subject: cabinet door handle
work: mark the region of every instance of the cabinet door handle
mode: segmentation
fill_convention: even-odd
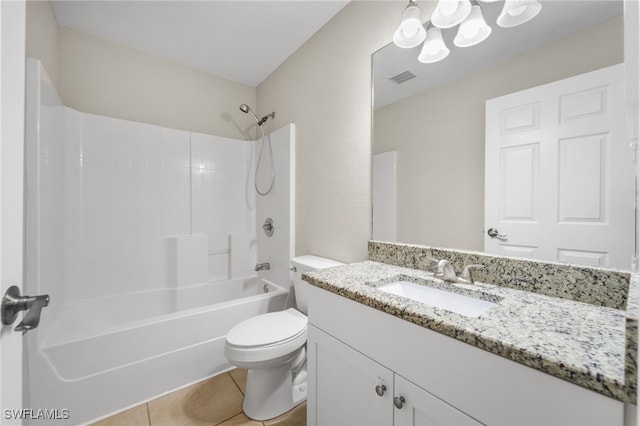
[[[378,396],[382,397],[387,389],[385,385],[384,384],[382,385],[377,385],[375,388],[375,390]]]
[[[401,409],[402,409],[405,402],[405,398],[402,396],[398,397],[394,397],[394,404],[396,408]]]

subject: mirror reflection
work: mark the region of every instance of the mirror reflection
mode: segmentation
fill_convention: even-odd
[[[372,151],[373,155],[373,239],[403,242],[629,270],[634,249],[634,167],[628,141],[624,109],[624,50],[623,1],[581,1],[541,1],[542,9],[535,19],[517,27],[503,28],[495,24],[505,2],[479,3],[483,15],[492,32],[484,42],[471,47],[455,47],[456,27],[440,31],[451,54],[441,61],[427,64],[417,61],[422,47],[403,49],[391,43],[373,55],[374,98]]]

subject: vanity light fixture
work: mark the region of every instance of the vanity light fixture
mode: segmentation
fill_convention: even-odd
[[[438,28],[450,28],[463,22],[467,17],[471,11],[471,4],[469,0],[439,0],[439,1],[431,17],[431,23]]]
[[[487,39],[492,32],[492,28],[487,24],[483,16],[481,8],[477,0],[439,0],[426,31],[421,21],[419,8],[415,0],[410,0],[403,11],[401,23],[393,36],[394,43],[401,48],[414,48],[424,42],[417,60],[422,63],[433,63],[442,60],[448,56],[450,51],[443,40],[441,29],[445,29],[460,25],[453,42],[456,47],[468,47],[476,45]],[[504,0],[504,5],[500,15],[497,19],[497,24],[502,27],[507,28],[523,24],[534,18],[541,11],[542,5],[538,0]],[[503,0],[478,0],[485,3],[492,3]]]
[[[420,11],[415,0],[409,0],[409,4],[405,8],[402,14],[402,19],[400,24],[393,36],[393,41],[398,47],[405,48],[412,48],[421,44],[426,39],[426,32],[422,24]]]
[[[527,22],[535,17],[540,12],[542,5],[536,0],[506,0],[502,11],[497,20],[498,25],[505,28],[513,27]]]
[[[442,37],[442,33],[440,29],[430,25],[426,32],[426,39],[423,45],[417,60],[422,63],[432,63],[437,62],[445,58],[449,55],[450,51],[444,42]]]
[[[459,47],[468,47],[476,45],[482,42],[491,34],[492,30],[485,21],[480,6],[474,1],[469,15],[460,25],[456,36],[454,40],[454,44]]]

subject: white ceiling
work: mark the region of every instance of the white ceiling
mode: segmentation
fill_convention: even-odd
[[[481,70],[504,60],[602,22],[623,14],[623,0],[540,0],[543,6],[541,12],[532,20],[514,28],[502,28],[494,24],[505,2],[487,3],[479,3],[486,21],[492,28],[492,33],[487,40],[478,45],[460,49],[452,44],[458,27],[443,30],[443,38],[450,50],[450,55],[442,61],[431,64],[421,64],[417,59],[421,46],[411,49],[401,49],[391,43],[374,54],[374,104],[376,109],[418,93]],[[399,85],[387,79],[404,71],[409,71],[418,76]]]
[[[52,1],[52,7],[59,25],[71,28],[110,42],[118,44],[180,64],[254,87],[259,84],[347,4],[349,0],[243,1],[90,1]]]

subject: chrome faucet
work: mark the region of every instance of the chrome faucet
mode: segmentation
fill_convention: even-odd
[[[439,260],[433,277],[449,282],[456,283],[472,284],[474,282],[471,273],[471,269],[483,269],[484,265],[478,265],[474,264],[465,266],[462,272],[459,276],[456,274],[454,266],[446,259]]]
[[[254,271],[269,270],[271,269],[270,263],[268,262],[264,262],[266,263],[259,263],[255,265]]]
[[[438,262],[438,264],[434,273],[434,278],[442,279],[444,281],[453,282],[457,282],[457,277],[455,269],[451,263],[447,259],[443,259]]]

